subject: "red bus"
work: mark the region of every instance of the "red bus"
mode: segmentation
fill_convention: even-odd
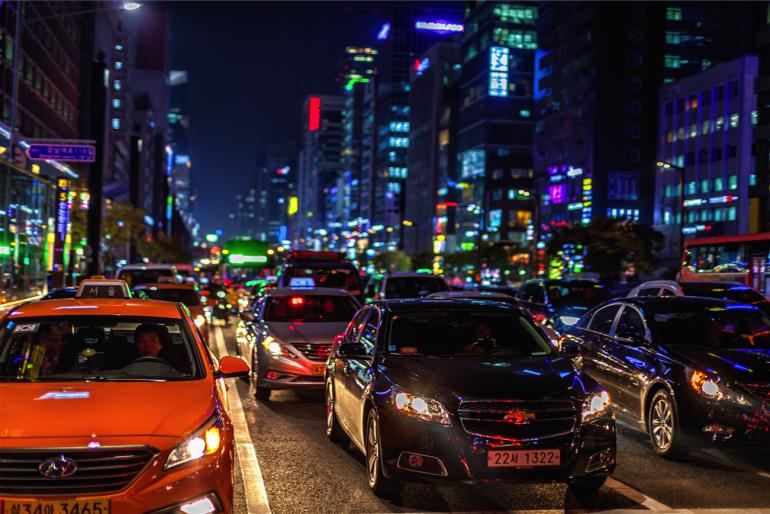
[[[759,291],[766,292],[767,277],[770,273],[770,232],[731,236],[722,236],[691,239],[685,242],[685,255],[680,277],[680,281],[731,281],[740,282]]]

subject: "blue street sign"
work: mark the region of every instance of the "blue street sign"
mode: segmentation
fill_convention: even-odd
[[[28,157],[33,160],[55,160],[65,162],[84,162],[89,163],[95,161],[95,154],[96,148],[92,145],[64,144],[54,144],[36,143],[30,145],[26,152]]]

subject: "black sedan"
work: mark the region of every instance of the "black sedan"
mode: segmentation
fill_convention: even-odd
[[[568,278],[556,280],[533,279],[525,282],[517,292],[516,297],[533,315],[536,321],[552,328],[559,333],[564,333],[573,325],[590,309],[605,302],[610,297],[607,289],[601,284],[593,280]]]
[[[703,443],[735,441],[742,443],[770,442],[770,403],[770,318],[755,306],[722,300],[690,297],[639,297],[615,300],[587,313],[561,342],[565,351],[575,354],[576,363],[607,389],[613,399],[613,406],[618,415],[648,433],[653,447],[660,456],[682,457]]]
[[[375,493],[384,497],[397,495],[402,481],[454,481],[471,484],[504,480],[569,483],[577,494],[597,490],[615,469],[615,426],[608,394],[591,379],[576,370],[569,358],[559,353],[527,315],[515,307],[501,303],[470,300],[424,300],[377,301],[358,311],[329,359],[326,377],[327,434],[334,442],[352,442],[366,457],[369,484]]]

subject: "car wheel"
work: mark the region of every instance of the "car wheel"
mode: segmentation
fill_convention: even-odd
[[[253,383],[254,387],[254,397],[258,400],[267,401],[270,399],[271,389],[269,388],[259,386],[259,373],[257,361],[254,353],[252,356],[252,360],[251,379]]]
[[[579,498],[584,497],[590,497],[596,494],[601,487],[605,484],[607,478],[605,475],[600,477],[589,477],[569,484],[570,493]]]
[[[401,485],[399,481],[385,477],[382,472],[382,450],[380,441],[379,420],[376,410],[373,407],[369,412],[367,418],[365,440],[366,458],[366,462],[369,486],[376,496],[389,499],[395,499],[400,495]]]
[[[327,384],[325,390],[326,418],[326,435],[332,442],[343,445],[348,445],[350,441],[349,437],[339,423],[337,416],[334,410],[334,392],[332,380],[327,380]]]
[[[666,390],[662,389],[655,393],[649,407],[647,422],[651,442],[656,453],[662,457],[674,459],[684,457],[687,453],[682,444],[682,438],[676,409],[671,395]]]

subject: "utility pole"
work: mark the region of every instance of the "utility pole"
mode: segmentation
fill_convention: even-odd
[[[104,59],[104,54],[100,52],[92,66],[92,96],[93,106],[91,127],[93,131],[91,135],[96,147],[95,160],[90,167],[88,178],[88,188],[90,196],[90,207],[88,211],[87,228],[88,271],[89,275],[96,275],[100,273],[101,264],[100,259],[100,250],[102,231],[103,186],[104,150],[106,144],[105,135],[106,102],[109,83],[108,69]]]

